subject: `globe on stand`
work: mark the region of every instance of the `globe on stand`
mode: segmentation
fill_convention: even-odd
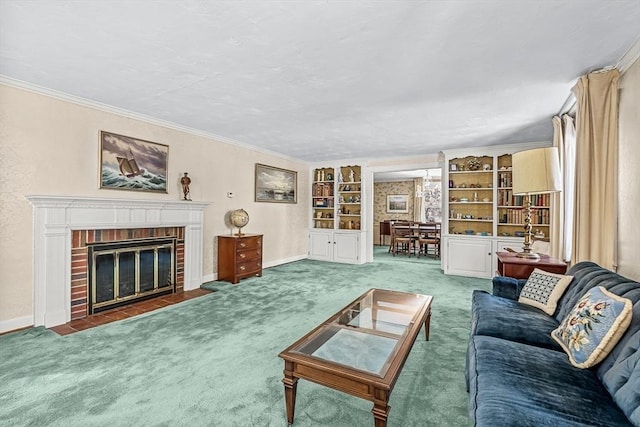
[[[238,209],[231,212],[229,217],[231,224],[238,228],[237,236],[242,236],[243,234],[240,230],[249,223],[249,216],[247,212],[243,209]]]

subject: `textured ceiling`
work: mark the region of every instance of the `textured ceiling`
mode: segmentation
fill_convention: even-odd
[[[451,148],[544,140],[552,137],[551,117],[562,106],[578,76],[590,70],[616,63],[640,34],[640,1],[370,1],[154,1],[150,0],[26,1],[0,0],[0,74],[5,76],[308,161],[348,158],[379,158],[429,154]]]

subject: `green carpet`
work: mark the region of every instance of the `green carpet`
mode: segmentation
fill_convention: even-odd
[[[473,288],[488,289],[491,281],[442,275],[438,261],[389,255],[378,247],[374,263],[356,266],[306,260],[266,269],[263,277],[243,280],[237,286],[218,281],[204,286],[216,287],[217,292],[140,316],[63,337],[41,327],[0,336],[0,425],[13,426],[286,426],[282,380],[283,361],[276,356],[280,351],[369,288],[378,287],[433,295],[431,340],[426,342],[422,331],[391,394],[388,426],[469,426],[464,378],[464,358],[469,330],[470,295]],[[372,403],[301,380],[298,384],[295,426],[373,426]]]

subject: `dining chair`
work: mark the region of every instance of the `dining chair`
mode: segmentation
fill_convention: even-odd
[[[441,223],[423,223],[419,225],[419,236],[417,241],[418,251],[418,258],[422,255],[428,256],[432,255],[435,259],[440,257],[441,227]]]
[[[410,222],[393,222],[391,225],[391,245],[390,250],[394,257],[398,252],[405,253],[409,256],[412,254],[414,240],[412,227]]]

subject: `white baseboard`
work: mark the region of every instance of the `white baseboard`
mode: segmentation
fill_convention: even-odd
[[[0,333],[3,333],[20,329],[28,327],[33,326],[34,322],[33,320],[33,316],[25,316],[17,318],[1,321],[0,322]]]
[[[268,268],[297,261],[308,258],[307,253],[302,255],[298,255],[291,257],[281,259],[268,262],[263,264],[263,268]],[[213,282],[217,280],[217,272],[212,274],[205,275],[202,277],[203,283]]]
[[[263,268],[268,268],[288,263],[297,261],[308,258],[308,254],[304,254],[302,255],[298,255],[291,257],[277,260],[268,262],[263,264]]]
[[[202,279],[204,284],[205,283],[211,282],[217,280],[217,273],[213,273],[213,274],[204,275]]]

